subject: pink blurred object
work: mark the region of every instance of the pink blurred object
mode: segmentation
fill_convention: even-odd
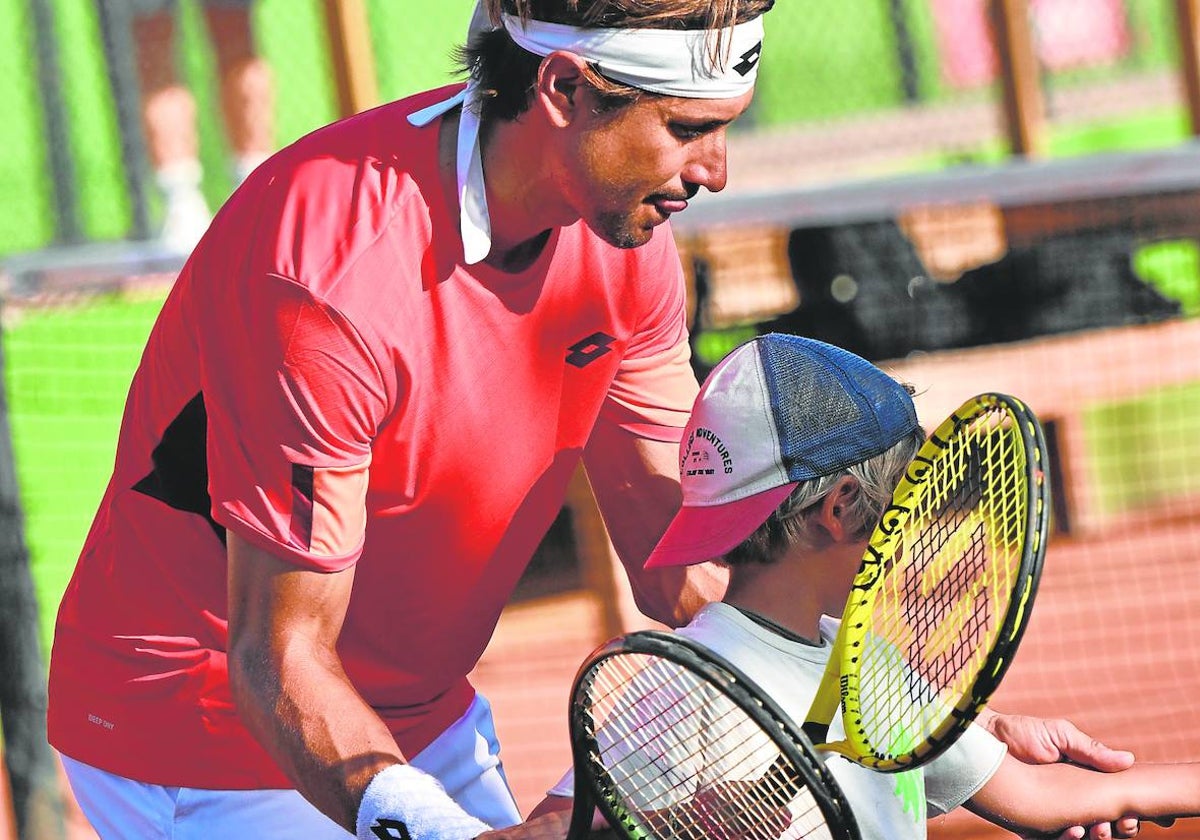
[[[1039,59],[1046,68],[1056,70],[1113,63],[1125,55],[1130,45],[1129,26],[1121,0],[1029,0],[1031,23]],[[997,64],[987,17],[988,0],[931,0],[944,77],[954,87],[972,87],[992,82],[996,78]]]

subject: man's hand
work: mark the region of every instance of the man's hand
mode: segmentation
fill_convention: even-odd
[[[1114,749],[1080,731],[1074,724],[1064,719],[1046,719],[1021,715],[1006,715],[986,710],[976,720],[1007,746],[1011,756],[1028,764],[1041,764],[1069,762],[1104,772],[1117,772],[1129,768],[1134,762],[1133,752]],[[1082,840],[1085,836],[1093,840],[1125,840],[1136,836],[1141,829],[1137,817],[1127,817],[1112,823],[1099,823],[1087,828],[1080,826],[1069,827],[1057,840]],[[1173,820],[1160,823],[1169,826]]]
[[[1067,761],[1104,772],[1115,772],[1127,769],[1134,763],[1134,754],[1128,751],[1112,749],[1101,742],[1084,734],[1072,722],[1062,719],[1046,719],[1021,715],[1008,715],[985,711],[978,719],[979,723],[1008,746],[1009,752],[1017,759],[1029,764],[1043,764]]]

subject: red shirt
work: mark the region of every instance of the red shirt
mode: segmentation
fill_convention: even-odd
[[[595,423],[616,425],[644,438],[677,441],[697,387],[688,363],[684,287],[677,251],[664,225],[643,248],[615,250],[581,224],[555,231],[537,262],[519,275],[463,263],[455,208],[446,206],[437,169],[438,125],[409,126],[406,115],[447,95],[443,89],[389,104],[313,133],[273,157],[227,202],[182,272],[160,314],[129,392],[113,475],[60,608],[50,670],[49,740],[63,753],[121,775],[158,784],[224,789],[292,786],[240,721],[228,687],[225,528],[306,570],[333,571],[356,565],[354,589],[338,647],[348,676],[391,728],[405,754],[413,755],[462,714],[474,693],[465,678],[482,652],[511,590],[563,501],[567,483]]]

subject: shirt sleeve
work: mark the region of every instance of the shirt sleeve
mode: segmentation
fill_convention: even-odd
[[[999,767],[1007,751],[1007,747],[983,728],[972,723],[959,739],[944,753],[924,768],[929,817],[946,814],[970,799],[994,774]]]
[[[366,519],[365,508],[372,440],[388,404],[381,371],[366,344],[343,313],[315,298],[301,284],[279,275],[253,277],[221,313],[222,325],[198,330],[202,367],[202,387],[208,422],[209,478],[213,520],[256,545],[303,567],[334,572],[356,562],[363,545]]]
[[[647,291],[648,308],[638,325],[637,332],[617,372],[600,414],[599,422],[613,424],[639,437],[661,441],[678,442],[698,390],[698,385],[691,363],[686,318],[686,286],[677,249],[667,225],[662,225],[652,242],[639,249],[634,281],[637,289]]]

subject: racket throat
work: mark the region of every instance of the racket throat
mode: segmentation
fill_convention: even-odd
[[[812,743],[814,748],[820,753],[827,754],[831,753],[839,755],[861,764],[863,763],[860,753],[853,748],[849,741],[845,739],[831,742],[827,741],[829,726],[809,722],[802,726],[802,730]]]

